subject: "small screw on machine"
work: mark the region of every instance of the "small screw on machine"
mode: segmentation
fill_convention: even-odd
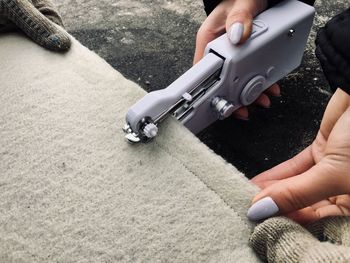
[[[288,32],[288,37],[293,37],[295,33],[295,30],[294,29],[290,29]]]

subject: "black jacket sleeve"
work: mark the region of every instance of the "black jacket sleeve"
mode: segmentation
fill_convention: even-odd
[[[318,32],[316,40],[316,55],[319,60],[323,70],[332,90],[334,91],[338,88],[342,89],[350,95],[350,8],[331,19],[326,25],[325,27],[321,28]],[[222,0],[203,0],[207,15],[209,15]],[[282,1],[283,0],[268,0],[268,7],[270,7]],[[313,0],[303,0],[302,2],[313,5],[315,1]]]
[[[321,28],[318,32],[316,40],[316,55],[319,60],[323,70],[332,90],[334,91],[338,88],[342,89],[350,95],[350,8],[332,18],[323,28]]]
[[[214,9],[222,0],[203,0],[204,4],[205,11],[208,16]],[[283,0],[268,0],[268,7],[270,7],[282,1]],[[315,0],[303,0],[302,2],[312,5],[314,4]]]
[[[207,15],[209,15],[221,1],[222,0],[203,0],[204,6],[205,11]]]

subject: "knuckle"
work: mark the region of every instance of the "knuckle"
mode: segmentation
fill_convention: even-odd
[[[293,188],[289,186],[287,186],[283,191],[283,202],[285,205],[285,209],[289,211],[283,211],[286,212],[291,212],[291,211],[303,208],[305,208],[307,205],[304,200],[303,196],[301,195],[299,191],[297,191]]]
[[[202,25],[198,30],[197,33],[196,38],[197,36],[197,40],[201,39],[207,35],[209,31],[208,30],[205,26]]]
[[[232,9],[230,13],[228,14],[228,18],[231,19],[237,19],[248,20],[252,20],[253,18],[253,16],[251,12],[245,9]]]
[[[334,187],[339,190],[340,193],[346,193],[350,192],[350,166],[349,162],[350,158],[350,155],[347,155],[347,153],[344,155],[337,153],[331,153],[327,155],[327,156],[323,161],[323,168],[327,177],[331,177],[332,181],[330,182],[333,186]]]
[[[196,39],[197,43],[202,42],[208,42],[223,33],[220,30],[213,28],[205,26],[201,26],[197,32],[196,37]]]
[[[204,25],[205,24],[202,24],[197,31],[197,36],[201,34],[203,34],[204,30],[205,32]]]
[[[197,32],[197,37],[198,35],[201,36],[210,36],[218,34],[220,30],[216,28],[213,28],[203,24],[199,29]]]

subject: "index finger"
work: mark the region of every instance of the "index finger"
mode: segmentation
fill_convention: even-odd
[[[199,29],[197,33],[196,40],[196,46],[193,65],[194,64],[196,64],[203,56],[207,44],[216,38],[224,33],[225,33],[225,21],[226,17],[223,13],[222,7],[218,6],[207,18],[203,23]]]

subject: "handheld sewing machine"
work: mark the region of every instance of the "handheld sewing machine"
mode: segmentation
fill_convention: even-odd
[[[218,119],[223,119],[229,116],[239,107],[248,105],[255,101],[264,90],[288,74],[300,65],[308,36],[313,22],[314,8],[296,0],[285,0],[257,16],[253,22],[253,29],[250,37],[244,44],[237,46],[231,43],[226,34],[214,40],[207,45],[204,57],[196,64],[165,89],[148,93],[128,110],[126,117],[126,123],[123,129],[126,134],[126,138],[131,142],[146,142],[156,136],[160,122],[168,116],[172,116],[176,118],[194,133],[198,133]]]

